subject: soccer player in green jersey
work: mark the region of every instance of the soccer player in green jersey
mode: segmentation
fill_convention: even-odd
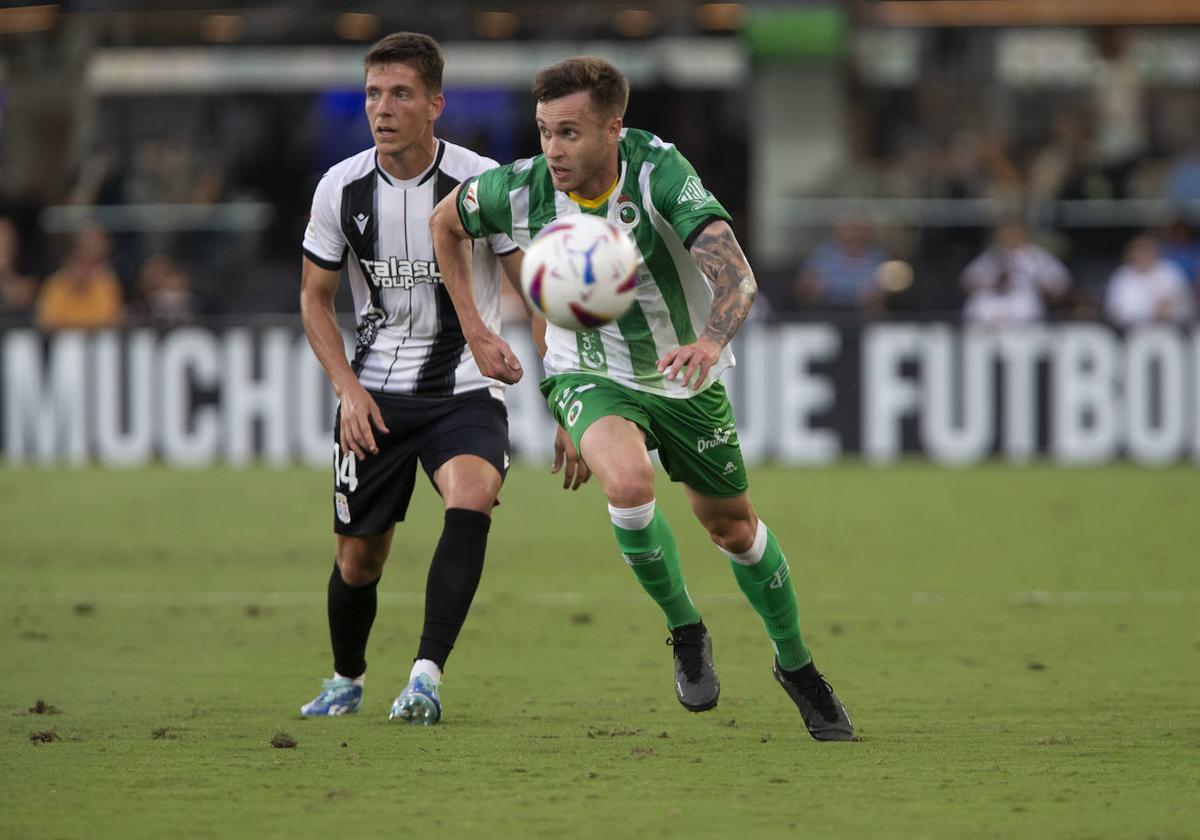
[[[695,515],[730,562],[736,582],[763,621],[775,651],[773,673],[800,711],[810,735],[819,740],[848,740],[855,737],[850,717],[815,665],[800,632],[797,603],[786,559],[774,535],[754,512],[730,403],[718,377],[734,362],[730,342],[748,314],[757,291],[754,275],[729,225],[730,218],[677,148],[645,131],[622,127],[629,86],[617,68],[599,58],[581,57],[550,66],[537,74],[533,89],[543,154],[470,177],[436,207],[430,223],[442,276],[475,359],[485,375],[516,383],[523,371],[510,346],[481,320],[472,296],[468,244],[473,239],[502,232],[524,249],[549,222],[578,213],[598,214],[626,231],[635,241],[643,262],[634,305],[617,323],[578,333],[548,323],[540,344],[547,376],[540,387],[557,422],[555,470],[564,469],[564,487],[576,488],[593,473],[602,485],[620,551],[643,587],[664,612],[674,652],[677,698],[692,712],[714,708],[720,696],[710,636],[686,589],[672,530],[655,504],[654,471],[648,451],[656,448],[670,478],[683,484]]]

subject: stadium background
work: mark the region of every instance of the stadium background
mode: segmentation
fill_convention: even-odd
[[[730,379],[759,508],[804,559],[803,616],[864,736],[864,752],[814,759],[779,716],[731,693],[720,722],[645,721],[638,710],[668,702],[660,658],[639,648],[658,626],[611,557],[595,487],[567,501],[542,474],[552,428],[531,376],[509,395],[515,447],[530,462],[509,480],[477,613],[465,632],[461,667],[503,687],[535,616],[538,642],[539,727],[562,751],[532,749],[510,725],[532,707],[453,685],[464,723],[422,743],[446,763],[408,789],[459,803],[437,821],[447,833],[610,835],[614,815],[652,835],[777,835],[807,818],[799,806],[776,810],[785,791],[819,818],[812,826],[843,836],[1190,836],[1196,826],[1196,669],[1195,461],[1200,458],[1200,334],[1194,325],[1200,238],[1200,6],[1190,0],[944,0],[544,2],[81,2],[0,7],[0,521],[8,586],[0,601],[14,637],[0,661],[16,679],[0,692],[17,761],[6,762],[0,836],[299,836],[336,826],[375,834],[413,812],[382,780],[403,773],[376,722],[356,721],[349,737],[303,727],[295,761],[256,753],[301,699],[325,654],[320,589],[330,547],[326,493],[332,399],[298,324],[299,246],[314,186],[326,167],[370,143],[361,107],[361,54],[376,37],[403,28],[432,33],[445,47],[447,108],[437,133],[504,161],[537,152],[528,81],[541,65],[584,51],[614,59],[634,86],[626,122],[676,142],[729,211],[763,289]],[[1017,222],[1071,273],[1037,318],[968,319],[962,274],[1003,222]],[[1147,233],[1185,279],[1190,306],[1126,324],[1106,307],[1106,291],[1132,240]],[[776,692],[749,662],[758,642],[723,570],[698,558],[685,563],[716,624],[723,683]],[[390,659],[408,649],[400,607],[416,608],[432,534],[413,526],[389,569],[380,623]],[[82,271],[120,290],[120,306],[41,307],[50,279]],[[505,328],[530,370],[537,367],[515,304]],[[626,777],[673,797],[674,809],[627,798]],[[581,639],[603,651],[584,680],[569,679]],[[349,740],[355,754],[338,781],[321,778],[323,768]],[[843,271],[849,296],[812,283],[816,270]],[[46,723],[65,741],[35,748],[24,742]],[[557,574],[538,563],[567,546],[577,555]],[[679,524],[685,556],[712,550]],[[64,709],[60,718],[34,718],[42,697]],[[910,279],[877,266],[889,260],[913,266]],[[154,795],[181,810],[163,817]],[[437,515],[427,497],[415,521]]]
[[[851,452],[885,462],[906,451],[963,464],[996,455],[1021,462],[1042,453],[1064,462],[1175,461],[1200,456],[1199,348],[1190,330],[1193,309],[1127,324],[1105,308],[1105,292],[1132,238],[1149,233],[1184,275],[1193,298],[1200,256],[1195,224],[1200,204],[1200,36],[1190,4],[886,2],[740,5],[665,2],[645,5],[573,4],[549,16],[535,2],[492,8],[461,2],[407,17],[403,8],[347,12],[324,4],[202,8],[186,3],[41,5],[3,10],[3,148],[0,195],[5,261],[0,402],[5,452],[11,462],[194,463],[320,461],[318,439],[329,404],[302,340],[283,348],[282,329],[297,330],[297,243],[316,181],[329,165],[370,143],[359,92],[362,45],[388,30],[418,24],[446,42],[448,104],[439,133],[503,161],[537,151],[527,84],[539,65],[584,50],[611,56],[629,73],[635,92],[626,121],[676,141],[731,212],[761,283],[762,299],[739,345],[745,362],[732,379],[751,459],[823,464]],[[1070,285],[1041,316],[998,318],[965,332],[963,272],[1005,220],[1016,220],[1070,271]],[[88,241],[120,285],[120,309],[81,315],[84,325],[125,329],[124,335],[57,336],[73,316],[39,311],[39,288],[71,259]],[[519,452],[544,455],[549,429],[531,380],[513,396]],[[913,265],[914,278],[888,276],[871,292],[858,289],[889,258]],[[811,272],[840,274],[814,290]]]

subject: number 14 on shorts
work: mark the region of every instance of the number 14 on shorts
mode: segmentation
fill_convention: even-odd
[[[344,486],[352,493],[356,490],[358,483],[356,471],[356,456],[352,450],[347,450],[343,457],[339,443],[334,442],[333,447],[334,456],[333,462],[335,477],[335,486],[339,487]]]

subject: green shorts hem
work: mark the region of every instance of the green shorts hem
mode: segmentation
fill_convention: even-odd
[[[631,421],[645,432],[647,450],[657,450],[663,467],[672,481],[679,482],[704,495],[719,498],[734,498],[748,490],[747,474],[738,441],[733,411],[723,386],[719,382],[690,398],[671,398],[632,389],[605,377],[592,374],[564,373],[545,378],[539,385],[554,419],[567,432],[578,450],[586,429],[603,416],[619,416]]]

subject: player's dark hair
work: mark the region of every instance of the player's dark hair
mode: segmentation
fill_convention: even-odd
[[[629,96],[629,85],[624,75],[612,64],[600,58],[592,56],[584,56],[566,60],[543,69],[535,77],[532,90],[533,95],[539,103],[560,98],[579,91],[589,91],[592,103],[601,113],[615,117],[624,116]]]
[[[431,37],[425,34],[409,32],[397,32],[386,36],[374,44],[364,58],[364,71],[374,66],[393,64],[407,64],[417,71],[430,94],[439,94],[442,90],[442,82],[444,59],[438,43]]]

